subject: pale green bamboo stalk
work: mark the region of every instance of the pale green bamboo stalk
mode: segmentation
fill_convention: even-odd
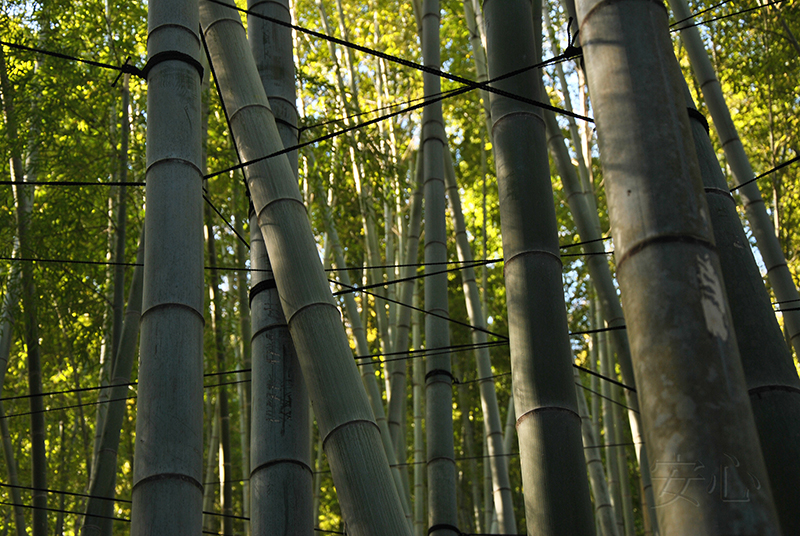
[[[217,458],[219,450],[219,434],[221,421],[220,416],[220,409],[219,398],[217,397],[213,405],[214,410],[212,418],[211,432],[206,453],[207,458],[204,476],[203,512],[210,512],[207,514],[203,514],[203,530],[208,531],[216,531],[219,519],[212,514],[214,506],[215,491],[217,487],[223,484],[206,484],[206,482],[211,482],[215,476],[217,464]],[[219,481],[218,474],[216,480]]]
[[[424,478],[425,472],[424,468],[425,458],[423,423],[424,401],[424,367],[421,359],[413,359],[412,391],[413,401],[414,431],[414,536],[422,536],[426,535],[425,516],[425,485]],[[415,309],[412,314],[412,349],[418,349],[422,347],[421,341],[420,312]],[[419,285],[413,285],[413,304],[414,308],[419,308]]]
[[[581,419],[581,429],[584,446],[584,455],[587,467],[594,500],[594,511],[602,536],[619,536],[616,520],[615,511],[601,456],[599,445],[599,438],[594,433],[594,429],[588,411],[580,376],[577,369],[573,368],[573,377],[576,384],[576,391],[578,408]]]
[[[126,411],[126,402],[132,370],[135,361],[142,305],[144,248],[144,230],[142,230],[137,251],[136,265],[131,281],[118,352],[114,360],[115,366],[110,383],[108,407],[100,436],[94,470],[88,493],[90,497],[87,503],[81,531],[82,536],[96,535],[111,536],[113,526],[114,502],[117,467],[117,456],[121,430]]]
[[[685,46],[694,72],[699,84],[732,173],[735,186],[751,181],[755,176],[731,116],[720,85],[700,34],[685,0],[668,0],[677,20],[688,19],[678,27]],[[737,190],[766,268],[768,279],[778,301],[784,303],[800,303],[800,297],[788,266],[785,257],[756,182],[751,182]],[[787,331],[796,354],[800,355],[800,311],[787,311],[782,313]]]
[[[552,190],[550,182],[544,124],[537,108],[493,93],[491,100],[494,145],[499,191],[509,325],[511,364],[528,534],[567,536],[593,534],[594,526],[581,439],[581,422],[574,390],[570,344],[562,287],[561,265]],[[484,1],[490,80],[538,62],[534,16],[539,20],[541,6],[532,6],[528,0]],[[536,100],[540,98],[539,72],[529,71],[497,83],[497,87],[514,94],[524,94]]]
[[[473,343],[478,346],[475,351],[475,359],[478,377],[484,426],[484,434],[488,441],[488,461],[492,472],[494,505],[493,509],[497,516],[500,534],[513,534],[517,532],[508,471],[507,458],[498,455],[503,454],[503,440],[502,429],[489,350],[486,346],[487,332],[473,329],[471,334]],[[445,179],[459,259],[463,264],[460,271],[470,324],[486,331],[486,323],[473,266],[474,258],[469,243],[456,180],[454,165],[449,151],[445,151]]]
[[[616,442],[616,430],[618,425],[613,405],[612,384],[604,380],[601,385],[602,401],[602,413],[603,435],[605,447],[606,475],[613,519],[615,526],[614,534],[624,534],[624,524],[621,505],[622,497],[619,478],[620,470],[618,462]],[[600,374],[607,378],[615,377],[612,364],[612,358],[606,332],[599,332],[597,336],[599,348],[600,366]],[[601,313],[597,311],[594,325],[600,328],[605,327]]]
[[[314,407],[345,519],[352,534],[406,535],[410,532],[403,515],[402,505],[380,442],[380,432],[374,420],[368,399],[360,381],[345,332],[320,261],[310,224],[290,163],[285,156],[261,159],[282,149],[282,143],[252,55],[248,54],[244,29],[236,12],[224,6],[203,1],[201,5],[201,20],[231,121],[232,131],[244,161],[263,159],[244,168],[261,230],[267,247],[283,309]]]
[[[727,301],[724,294],[694,147],[686,135],[690,130],[681,85],[669,35],[667,14],[662,4],[625,0],[609,4],[598,0],[577,1],[582,46],[602,157],[619,283],[624,303],[646,444],[653,464],[652,476],[663,487],[655,489],[658,525],[661,534],[780,534],[770,491],[765,487],[751,494],[747,506],[722,501],[706,492],[715,470],[686,477],[686,465],[717,468],[726,461],[725,455],[733,451],[751,474],[767,477],[748,400]],[[689,500],[671,501],[663,478],[695,478],[681,494]],[[730,475],[730,484],[740,490],[747,486],[747,474]]]
[[[145,252],[143,308],[142,312],[131,535],[138,536],[146,534],[195,535],[202,531],[203,374],[203,268],[200,73],[197,68],[200,56],[197,3],[193,0],[154,0],[149,3],[148,56],[153,58],[162,53],[184,55],[151,65],[148,77],[147,175],[145,232],[147,236]]]
[[[706,129],[707,125],[697,111],[687,87],[686,98],[694,141],[710,211],[716,245],[719,252],[726,292],[729,299],[734,328],[738,334],[738,345],[756,424],[776,506],[784,535],[800,533],[800,521],[793,499],[795,487],[800,478],[800,381],[792,361],[791,350],[785,343],[752,253],[738,215],[735,202],[727,191],[727,186]]]
[[[425,237],[424,256],[425,262],[424,297],[425,309],[439,316],[425,315],[426,350],[433,350],[450,347],[448,316],[447,273],[431,274],[442,271],[440,266],[447,261],[445,210],[444,152],[447,142],[440,101],[423,108],[421,144],[424,152],[424,175]],[[454,455],[451,358],[449,352],[426,357],[426,415],[429,524],[429,536],[448,536],[458,534],[458,516],[456,496],[456,469]],[[438,0],[423,0],[422,33],[422,53],[425,65],[436,69],[440,68],[440,9]],[[426,97],[440,93],[441,83],[439,76],[423,73],[424,93]]]
[[[621,507],[624,524],[624,536],[635,536],[635,526],[631,492],[631,480],[628,466],[627,451],[623,445],[625,441],[624,429],[625,427],[625,416],[621,406],[624,402],[624,396],[619,387],[615,386],[612,388],[613,398],[615,402],[613,409],[615,414],[615,426],[614,443],[616,444],[615,451],[619,473],[619,477],[621,496]]]

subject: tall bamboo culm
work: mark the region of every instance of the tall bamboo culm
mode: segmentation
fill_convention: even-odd
[[[764,482],[768,481],[747,396],[736,340],[722,282],[684,100],[668,30],[668,17],[663,4],[630,0],[610,3],[599,0],[578,0],[577,4],[581,41],[600,145],[619,282],[622,293],[645,437],[651,459],[655,489],[658,524],[661,535],[752,534],[780,534],[769,488],[749,489],[749,503],[726,502],[707,491],[713,485],[722,486],[723,466],[731,455],[742,464],[724,471],[727,489],[743,494],[752,483],[747,472]],[[687,485],[677,494],[665,484],[678,476]]]
[[[456,469],[454,457],[454,443],[452,409],[453,398],[450,353],[444,351],[439,355],[426,357],[426,416],[429,536],[455,536],[459,534],[456,495]],[[441,101],[424,108],[422,120],[422,143],[424,162],[425,273],[442,272],[441,267],[447,260],[445,209],[444,151],[447,144],[442,113]],[[425,345],[427,350],[450,347],[448,312],[447,273],[441,273],[424,278],[424,308],[439,316],[425,315]],[[440,9],[438,0],[424,0],[422,20],[422,52],[425,65],[436,69],[440,68]],[[437,95],[441,89],[440,77],[428,73],[423,73],[424,95]]]
[[[694,71],[732,173],[736,185],[750,181],[755,177],[752,168],[732,119],[712,64],[706,50],[705,45],[685,0],[668,0],[677,20],[685,20],[678,28],[683,28],[680,33]],[[757,183],[751,182],[736,191],[741,197],[749,224],[767,270],[767,275],[777,301],[790,304],[800,302],[800,297],[788,266],[774,227],[768,214]],[[800,357],[800,310],[782,312],[788,334],[796,353]]]
[[[695,107],[687,86],[686,96],[694,141],[709,207],[727,295],[730,303],[733,324],[738,336],[738,344],[751,404],[780,522],[784,535],[800,534],[800,517],[797,512],[794,489],[800,480],[800,381],[792,361],[791,350],[786,344],[774,314],[772,306],[736,210],[736,204],[729,192],[706,129],[708,125]]]
[[[594,534],[594,524],[581,439],[581,422],[574,389],[571,352],[562,288],[561,265],[552,190],[550,183],[544,124],[538,108],[492,94],[491,112],[498,183],[505,269],[512,374],[528,534],[561,536]],[[541,18],[541,5],[532,6],[528,0],[486,0],[484,4],[489,74],[490,79],[539,62],[534,34],[534,17]],[[514,94],[524,94],[536,100],[540,96],[539,71],[529,71],[498,83],[497,87]]]
[[[149,4],[148,25],[148,57],[162,59],[153,65],[148,76],[147,170],[143,306],[142,311],[131,534],[138,536],[147,534],[196,535],[202,531],[203,389],[203,334],[204,312],[202,181],[201,163],[200,40],[197,2],[192,0],[154,0]]]
[[[264,157],[284,149],[238,13],[229,7],[202,1],[201,21],[231,122],[233,134],[244,162],[261,159],[245,167],[245,173],[273,271],[282,307],[297,353],[311,399],[349,533],[357,536],[369,534],[406,535],[410,533],[366,394],[363,388],[342,323],[318,255],[311,228],[292,168],[286,156]]]
[[[481,404],[488,457],[483,461],[491,466],[494,507],[498,519],[499,529],[502,534],[513,534],[517,533],[508,469],[507,459],[503,455],[503,435],[489,350],[486,346],[487,336],[486,331],[472,330],[472,341],[478,347],[475,351],[475,359],[478,373]],[[461,273],[468,315],[471,325],[486,330],[485,316],[472,264],[474,259],[470,246],[460,200],[453,161],[449,151],[445,151],[445,179],[453,223],[459,260],[463,265]]]

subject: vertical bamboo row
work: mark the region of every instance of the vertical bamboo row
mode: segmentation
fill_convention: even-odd
[[[545,128],[539,109],[493,94],[491,100],[494,145],[499,188],[509,326],[512,375],[520,450],[528,534],[567,536],[593,534],[594,526],[581,441],[581,422],[575,395],[566,311],[563,299],[561,270],[555,214],[546,149]],[[483,5],[486,26],[489,78],[493,79],[512,71],[538,63],[538,55],[534,38],[534,18],[542,15],[525,0],[504,1],[486,0]],[[529,71],[496,84],[502,90],[539,99],[540,87],[538,71]]]
[[[433,272],[442,272],[441,267],[447,260],[445,212],[444,155],[446,141],[441,102],[424,107],[422,122],[422,146],[424,155],[425,259],[424,301],[426,310],[439,316],[425,315],[425,337],[427,350],[449,347],[447,274],[429,275]],[[440,354],[426,357],[426,413],[429,525],[429,536],[454,536],[459,533],[458,526],[452,409],[452,380],[450,354],[445,351]],[[440,42],[439,38],[440,12],[438,0],[423,0],[422,49],[424,65],[436,69],[440,68]],[[442,90],[439,76],[423,73],[424,91],[425,96],[437,95]]]
[[[283,310],[314,408],[348,530],[356,536],[368,534],[407,535],[410,531],[405,521],[398,493],[393,481],[368,399],[360,381],[345,332],[320,261],[310,224],[289,160],[285,156],[265,157],[284,148],[253,58],[249,52],[242,23],[234,9],[204,1],[201,5],[201,21],[229,114],[234,137],[244,162],[258,160],[244,167],[259,224],[267,248]]]
[[[735,456],[747,470],[724,472],[728,488],[743,494],[750,482],[747,471],[761,481],[768,481],[746,392],[739,354],[722,283],[696,157],[668,30],[668,16],[662,4],[632,0],[609,3],[598,0],[578,0],[577,5],[587,75],[599,136],[611,222],[614,232],[617,269],[626,315],[646,442],[651,456],[654,480],[662,487],[656,489],[658,526],[662,534],[780,534],[769,488],[749,491],[750,503],[725,502],[706,491],[714,483],[718,485],[728,456]],[[674,477],[682,478],[686,486],[678,495],[665,485]]]
[[[738,344],[751,403],[778,514],[784,535],[800,533],[800,523],[793,491],[800,480],[800,380],[794,367],[790,349],[785,343],[739,218],[734,200],[727,190],[726,182],[718,163],[707,130],[708,126],[695,107],[687,87],[686,98],[694,141],[711,216],[715,240],[719,254],[734,327],[739,336]]]
[[[686,48],[694,73],[697,78],[736,184],[744,184],[755,177],[724,98],[721,87],[705,48],[704,42],[692,18],[686,0],[668,0],[677,19],[685,19],[680,34]],[[788,266],[785,257],[756,182],[751,182],[737,190],[742,199],[745,212],[767,270],[767,275],[778,302],[800,304],[800,297]],[[800,310],[782,312],[789,337],[796,353],[800,356]]]
[[[143,306],[142,310],[133,497],[131,534],[138,536],[147,534],[196,535],[202,530],[203,385],[202,380],[203,336],[203,267],[200,69],[200,47],[197,3],[193,0],[155,0],[149,3],[148,24],[148,56],[154,60],[148,75],[147,174]]]

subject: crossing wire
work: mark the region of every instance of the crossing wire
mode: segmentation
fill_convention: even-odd
[[[761,9],[770,6],[778,4],[781,0],[775,0],[764,4],[749,8],[736,12],[708,19],[677,28],[670,29],[670,32],[677,32],[685,29],[708,24],[714,22]],[[693,16],[688,18],[693,18]]]

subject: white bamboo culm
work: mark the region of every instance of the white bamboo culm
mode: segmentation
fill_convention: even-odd
[[[161,53],[180,52],[193,60],[171,59],[155,64],[148,74],[147,174],[145,233],[147,237],[145,252],[143,307],[142,311],[131,534],[141,536],[146,534],[195,535],[202,531],[203,387],[203,326],[204,322],[202,205],[200,72],[196,69],[200,56],[199,24],[197,2],[192,0],[155,0],[149,3],[148,56],[152,58]]]
[[[661,3],[624,0],[611,3],[600,0],[578,0],[577,4],[582,47],[600,147],[618,274],[634,366],[645,440],[652,463],[654,479],[681,475],[686,462],[693,467],[720,467],[731,453],[755,478],[767,478],[746,389],[728,303],[723,291],[720,269],[687,113],[680,77],[669,36],[667,11]],[[693,499],[670,502],[665,493],[656,492],[658,526],[662,534],[780,534],[771,494],[767,486],[750,490],[748,505],[726,501],[708,491],[716,472],[706,472],[688,485],[682,496]],[[751,477],[727,471],[728,484],[743,493]]]
[[[410,533],[381,442],[379,429],[375,423],[341,320],[320,261],[309,220],[289,160],[284,156],[264,158],[284,149],[237,12],[231,8],[205,1],[201,4],[201,21],[231,122],[233,134],[244,162],[262,159],[245,167],[245,173],[274,274],[283,309],[312,401],[344,516],[351,534],[406,535]]]

